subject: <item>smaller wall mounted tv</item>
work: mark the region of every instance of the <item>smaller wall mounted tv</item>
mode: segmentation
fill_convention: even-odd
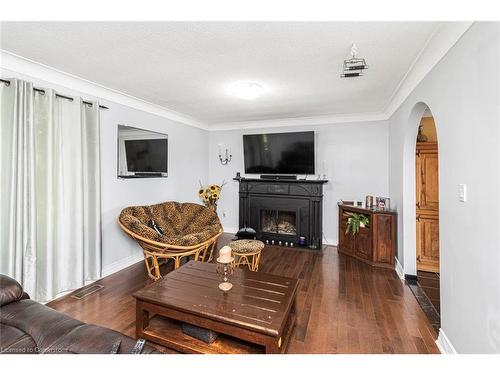
[[[252,174],[278,174],[301,175],[315,174],[315,156],[314,131],[309,131],[305,132],[297,132],[243,135],[245,173]]]
[[[168,172],[168,135],[141,129],[120,125],[118,127],[118,176],[123,178],[144,177],[166,177]]]

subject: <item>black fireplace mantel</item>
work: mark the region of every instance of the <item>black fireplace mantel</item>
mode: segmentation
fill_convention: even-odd
[[[299,244],[299,237],[304,237],[308,247],[321,248],[322,240],[322,212],[323,186],[328,180],[282,180],[251,178],[235,178],[239,183],[239,227],[250,226],[256,230],[258,238],[262,240],[270,240],[292,243],[296,246]],[[261,221],[262,212],[274,212],[272,211],[291,214],[296,220],[295,224],[296,230],[294,234],[286,233],[270,232],[263,229]]]

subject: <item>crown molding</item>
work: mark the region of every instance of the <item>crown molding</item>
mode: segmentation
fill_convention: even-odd
[[[218,123],[210,125],[183,114],[90,81],[0,49],[0,67],[46,81],[105,100],[121,104],[187,125],[210,131],[253,129],[277,127],[324,125],[343,123],[381,121],[388,120],[423,79],[456,43],[474,22],[443,22],[437,26],[393,92],[384,110],[379,112],[373,112],[318,116],[289,118],[269,119],[246,121]]]
[[[260,120],[221,123],[210,125],[209,129],[212,131],[267,128],[281,127],[300,126],[326,125],[342,123],[361,122],[383,121],[388,119],[387,115],[382,112],[366,112],[368,113],[349,114],[322,116],[288,118],[284,118],[267,120],[266,119]]]
[[[253,129],[273,127],[300,126],[320,125],[342,123],[380,121],[388,120],[401,105],[416,87],[457,42],[467,30],[471,27],[474,22],[444,22],[439,24],[426,42],[393,92],[384,110],[379,112],[359,113],[341,115],[323,116],[248,121],[221,123],[210,125],[209,129],[212,131],[241,129]]]
[[[0,50],[0,68],[20,73],[21,74],[45,81],[76,91],[104,100],[120,104],[165,118],[173,121],[205,130],[209,130],[207,125],[191,117],[119,91],[62,71],[4,50]]]
[[[392,94],[384,111],[389,119],[392,116],[411,93],[425,77],[429,73],[457,42],[467,30],[471,27],[474,22],[442,22],[437,27],[425,44]]]

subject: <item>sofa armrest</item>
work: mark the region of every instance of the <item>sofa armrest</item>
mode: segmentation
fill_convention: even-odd
[[[0,275],[0,307],[16,301],[29,298],[29,297],[23,290],[22,286],[15,280],[5,275]]]

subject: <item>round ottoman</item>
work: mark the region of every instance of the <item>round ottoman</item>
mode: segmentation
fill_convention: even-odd
[[[258,271],[259,264],[260,260],[261,252],[264,247],[264,243],[258,240],[242,239],[244,240],[238,240],[231,242],[227,245],[232,249],[232,253],[235,259],[235,266],[247,265],[250,271]]]

